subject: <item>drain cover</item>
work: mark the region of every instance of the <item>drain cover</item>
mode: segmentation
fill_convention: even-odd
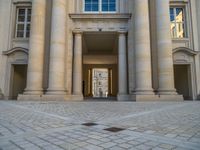
[[[126,129],[114,127],[110,127],[112,128],[108,128],[104,129],[104,130],[112,132],[117,132],[125,130]]]
[[[81,125],[88,126],[94,126],[99,124],[93,123],[84,123]]]

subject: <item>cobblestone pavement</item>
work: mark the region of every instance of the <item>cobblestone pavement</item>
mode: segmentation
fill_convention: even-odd
[[[103,150],[149,150],[147,149],[160,150],[162,149],[167,150],[171,149],[178,150],[200,150],[200,102],[115,102],[109,102],[88,101],[80,102],[36,102],[0,101],[0,150],[40,150],[38,149],[47,150]],[[112,131],[108,131],[110,127]]]

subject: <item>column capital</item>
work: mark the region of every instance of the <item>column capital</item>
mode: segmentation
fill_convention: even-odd
[[[126,30],[120,30],[116,32],[120,35],[125,35],[129,32]]]
[[[83,31],[79,29],[77,29],[73,30],[74,35],[75,34],[79,34],[82,35],[83,33]]]

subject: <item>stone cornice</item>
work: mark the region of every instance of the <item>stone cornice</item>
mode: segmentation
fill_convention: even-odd
[[[70,18],[74,20],[78,20],[89,19],[118,19],[129,20],[131,18],[131,14],[127,13],[121,14],[103,14],[105,13],[100,14],[84,13],[80,14],[69,14]]]

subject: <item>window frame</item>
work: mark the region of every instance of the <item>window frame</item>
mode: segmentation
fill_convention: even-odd
[[[89,13],[93,14],[91,13],[102,14],[111,14],[119,12],[118,11],[118,0],[115,0],[115,11],[102,11],[102,0],[98,0],[98,5],[99,3],[98,10],[99,11],[86,11],[85,8],[85,0],[83,0],[83,12],[85,13]]]
[[[30,8],[32,14],[32,10],[31,6],[17,6],[16,8],[16,12],[15,27],[15,33],[14,37],[18,39],[20,38],[25,39],[30,37],[30,29],[29,32],[29,36],[27,36],[27,26],[30,25],[31,27],[31,21],[32,20],[28,21],[28,11]],[[25,17],[24,22],[20,22],[18,18],[19,16],[19,10],[21,9],[25,9]],[[17,32],[18,34],[18,25],[20,24],[24,25],[23,36],[24,37],[18,37]]]
[[[170,5],[169,9],[170,11],[172,7],[173,11],[173,14],[175,18],[178,7],[179,9],[180,7],[183,11],[183,20],[182,22],[178,22],[176,21],[178,20],[174,19],[175,20],[174,25],[175,23],[175,36],[173,36],[172,31],[172,29],[170,33],[172,38],[175,39],[181,39],[188,38],[189,34],[188,31],[187,19],[186,8],[185,6],[177,5]],[[184,26],[184,31],[183,29],[184,35],[183,37],[178,37],[177,34],[177,26],[179,27],[180,24]],[[170,16],[170,27],[172,23],[171,18],[171,13],[169,10]]]

